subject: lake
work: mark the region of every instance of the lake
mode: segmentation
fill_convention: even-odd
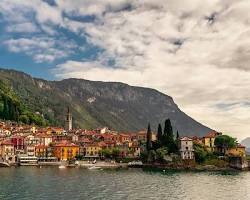
[[[99,200],[110,199],[127,199],[131,200],[136,199],[157,199],[194,200],[212,200],[216,199],[225,200],[250,200],[250,172],[228,173],[203,172],[199,173],[189,172],[181,172],[171,173],[142,171],[141,169],[117,170],[91,170],[78,168],[66,169],[59,169],[55,167],[40,168],[32,167],[20,167],[18,168],[0,168],[0,199],[3,200],[45,200],[61,200],[65,199],[69,200],[90,200],[94,199]]]

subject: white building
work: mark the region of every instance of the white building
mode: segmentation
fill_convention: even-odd
[[[15,161],[15,157],[14,144],[9,140],[5,140],[0,143],[0,160],[2,160],[9,163],[14,163]]]
[[[28,157],[35,157],[35,145],[31,144],[29,145],[27,145],[26,148],[26,153]]]
[[[179,140],[179,146],[181,157],[183,160],[187,160],[194,159],[194,153],[193,144],[193,140],[191,138],[187,137],[181,137]]]

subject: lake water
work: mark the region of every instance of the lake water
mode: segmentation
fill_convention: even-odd
[[[61,200],[65,199],[70,200],[90,200],[95,199],[99,200],[124,199],[157,199],[194,200],[212,200],[216,199],[225,200],[250,200],[250,172],[245,172],[229,174],[204,172],[200,173],[186,172],[171,173],[155,172],[146,172],[139,169],[119,170],[108,170],[98,171],[74,168],[70,169],[46,168],[24,167],[18,168],[0,168],[0,200],[39,200],[43,199],[50,200]]]

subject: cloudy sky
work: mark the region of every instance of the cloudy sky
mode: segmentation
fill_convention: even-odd
[[[154,88],[171,96],[183,111],[199,121],[210,127],[237,137],[241,139],[250,135],[250,11],[250,0],[184,0],[45,0],[0,0],[0,67],[21,70],[38,77],[52,80],[73,77],[96,80],[125,82],[134,85]]]

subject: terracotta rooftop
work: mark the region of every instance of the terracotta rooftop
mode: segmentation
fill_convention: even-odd
[[[203,137],[205,138],[214,138],[219,135],[219,133],[215,131],[211,131],[213,132],[210,132]]]
[[[66,147],[64,146],[69,147],[73,147],[73,146],[77,147],[79,146],[66,140],[62,141],[53,145],[56,147]]]
[[[5,140],[1,142],[1,145],[13,145],[13,143],[9,140]]]

